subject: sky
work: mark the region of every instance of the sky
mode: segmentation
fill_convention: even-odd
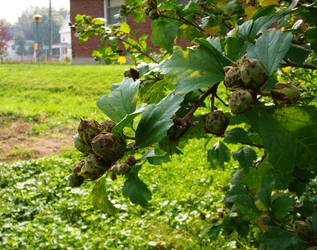
[[[0,0],[1,3],[0,8],[0,20],[5,18],[8,22],[13,23],[17,22],[18,18],[22,12],[30,6],[47,7],[49,6],[49,0]],[[53,8],[58,9],[62,8],[69,9],[69,1],[71,0],[51,0]]]

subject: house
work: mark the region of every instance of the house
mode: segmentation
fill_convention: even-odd
[[[68,14],[65,18],[59,30],[60,38],[60,42],[59,44],[55,44],[51,47],[54,49],[59,49],[59,61],[66,61],[71,60],[72,56],[71,42],[71,29],[69,25],[70,19],[70,15]]]
[[[94,17],[94,18],[101,17],[107,19],[107,25],[115,24],[116,20],[112,17],[116,14],[119,13],[121,4],[124,4],[124,0],[70,0],[70,19],[73,23],[77,14],[82,14]],[[73,64],[78,64],[95,63],[94,59],[91,56],[92,51],[98,49],[100,41],[97,37],[90,39],[86,42],[80,45],[79,39],[74,36],[74,32],[72,32],[72,60]],[[149,34],[148,42],[153,49],[157,48],[150,42],[151,28],[151,20],[149,19],[144,23],[138,23],[134,22],[133,17],[129,16],[126,21],[130,26],[132,30],[138,29],[142,31],[143,34]],[[185,44],[187,43],[183,38],[181,44]],[[185,2],[189,0],[179,0],[181,2]]]

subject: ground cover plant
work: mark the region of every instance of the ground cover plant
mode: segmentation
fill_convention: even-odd
[[[223,233],[231,234],[236,232],[245,237],[251,236],[260,249],[304,249],[317,245],[316,182],[317,151],[316,72],[316,3],[309,1],[245,1],[244,6],[238,1],[190,1],[180,5],[176,0],[158,1],[154,0],[142,1],[125,0],[117,19],[132,15],[136,22],[153,19],[151,41],[160,47],[160,53],[153,52],[147,42],[147,36],[131,30],[128,24],[122,21],[115,25],[104,27],[104,20],[78,15],[72,28],[82,42],[98,34],[101,38],[102,44],[99,50],[92,53],[97,59],[109,64],[115,61],[122,62],[125,58],[117,50],[124,45],[127,54],[137,66],[126,71],[122,82],[111,86],[112,92],[99,98],[96,105],[112,120],[101,123],[88,119],[81,120],[75,142],[76,148],[87,157],[74,164],[68,182],[71,187],[79,187],[87,180],[96,181],[91,197],[95,206],[109,214],[116,214],[116,209],[109,199],[105,183],[109,179],[115,180],[122,175],[125,180],[121,193],[132,202],[147,208],[152,197],[151,191],[143,181],[139,173],[146,162],[156,165],[168,161],[172,155],[182,154],[184,146],[191,143],[190,138],[220,138],[206,153],[210,168],[226,168],[231,158],[239,163],[233,174],[223,202],[225,210],[222,220],[206,228],[205,234],[214,240]],[[174,42],[182,36],[189,40],[190,45],[184,49]],[[235,144],[237,149],[228,147]]]
[[[154,166],[145,166],[140,172],[142,180],[148,185],[153,194],[149,209],[134,206],[122,195],[119,183],[123,185],[124,179],[119,176],[117,181],[106,180],[107,189],[111,194],[111,200],[118,210],[116,216],[111,216],[93,207],[89,194],[95,183],[86,182],[81,188],[72,189],[67,186],[67,178],[73,164],[83,159],[83,155],[76,151],[73,145],[73,137],[80,118],[94,118],[101,123],[105,118],[104,114],[94,105],[100,94],[110,93],[111,82],[120,82],[124,70],[130,66],[45,65],[1,64],[0,69],[1,103],[8,103],[1,106],[1,128],[0,139],[1,143],[0,188],[0,249],[77,248],[134,248],[150,249],[155,247],[183,249],[188,248],[210,248],[225,249],[233,247],[252,249],[252,239],[242,239],[237,235],[219,237],[216,241],[212,241],[203,235],[204,229],[209,225],[216,222],[223,212],[221,202],[233,169],[234,165],[227,166],[227,171],[205,168],[208,164],[204,148],[200,145],[206,142],[194,139],[184,152],[191,157],[174,156],[170,163]],[[52,138],[60,145],[67,145],[65,149],[57,151],[48,151],[48,143]],[[37,143],[44,151],[42,155],[25,150],[32,148]],[[39,159],[16,162],[11,160],[34,158],[50,154],[55,156]],[[218,140],[214,138],[209,142],[210,146]],[[19,97],[20,92],[26,92],[23,98]],[[15,155],[8,156],[8,151]],[[9,160],[12,163],[2,163]],[[60,107],[61,100],[64,106]],[[20,147],[15,149],[16,144]]]

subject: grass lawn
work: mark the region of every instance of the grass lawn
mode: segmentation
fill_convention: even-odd
[[[175,154],[170,162],[156,166],[144,164],[139,177],[150,187],[153,197],[147,210],[134,205],[121,195],[121,189],[124,181],[121,177],[114,181],[107,179],[107,191],[112,202],[120,212],[115,216],[109,216],[93,208],[89,200],[89,193],[93,186],[93,182],[86,182],[79,188],[68,188],[66,177],[71,173],[71,165],[83,157],[71,146],[71,137],[80,117],[88,117],[102,121],[106,117],[95,107],[95,102],[101,95],[109,93],[110,84],[122,81],[122,72],[128,66],[99,66],[45,65],[0,65],[0,144],[0,149],[7,147],[10,152],[16,145],[19,157],[9,159],[21,159],[34,158],[33,152],[22,151],[30,148],[35,143],[41,141],[42,148],[47,148],[47,143],[52,140],[63,141],[68,150],[61,150],[54,152],[47,152],[54,156],[0,164],[0,249],[7,249],[143,249],[254,249],[251,239],[243,239],[235,233],[228,235],[223,234],[217,238],[212,240],[203,233],[206,228],[221,221],[223,192],[227,187],[233,170],[233,165],[226,165],[225,170],[209,168],[203,141],[194,139],[184,148],[184,156]],[[23,148],[18,148],[22,142],[28,144]],[[217,139],[212,139],[207,145],[214,143]],[[9,142],[14,139],[16,144]]]

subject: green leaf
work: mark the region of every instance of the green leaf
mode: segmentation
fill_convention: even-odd
[[[276,183],[280,188],[285,187],[292,181],[291,175],[295,167],[310,169],[315,171],[315,164],[317,161],[317,142],[317,108],[312,106],[298,107],[299,106],[277,107],[265,107],[259,106],[240,116],[240,119],[251,125],[252,130],[258,133],[262,138],[264,147],[268,154],[268,158],[274,168],[274,175],[278,176],[280,183]]]
[[[255,58],[261,60],[267,70],[269,75],[273,74],[288,51],[290,47],[292,39],[292,33],[284,33],[280,30],[269,30],[264,32],[262,36],[258,38],[255,45],[248,49],[247,56],[249,58]]]
[[[171,93],[160,101],[157,105],[153,105],[143,112],[142,116],[137,128],[136,133],[136,147],[140,148],[148,146],[163,139],[167,134],[168,129],[173,125],[172,117],[177,111],[180,107],[180,105],[184,98],[184,95]]]
[[[178,82],[178,86],[176,88],[176,93],[180,93],[185,94],[191,91],[211,86],[211,85],[224,79],[224,66],[231,64],[230,60],[226,58],[206,40],[201,39],[196,41],[201,45],[184,51],[178,48],[174,52],[171,57],[160,65],[160,72],[167,75]]]
[[[232,144],[241,143],[252,143],[252,141],[248,134],[243,128],[239,127],[235,128],[234,128],[225,132],[224,137],[224,141],[228,143],[234,143]]]
[[[289,50],[286,55],[286,59],[287,58],[299,65],[302,65],[310,53],[311,51],[303,47],[296,45],[292,44]]]
[[[312,216],[312,229],[314,234],[317,235],[317,213],[314,213]]]
[[[156,165],[160,165],[164,162],[166,162],[171,158],[167,155],[157,155],[155,152],[155,150],[150,150],[143,154],[143,155],[141,159],[145,159],[151,164]]]
[[[239,214],[243,220],[248,221],[253,220],[251,219],[256,219],[259,215],[260,214],[253,201],[244,187],[240,186],[234,186],[231,191],[228,192],[224,200],[224,201],[229,203],[233,203],[234,205],[232,209],[233,210],[239,213]]]
[[[152,198],[151,192],[148,188],[146,184],[138,177],[137,171],[130,171],[130,172],[127,179],[124,184],[123,189],[122,191],[124,196],[130,199],[132,203],[138,204],[144,207],[148,205],[148,201]]]
[[[134,112],[136,108],[136,101],[137,103],[136,94],[138,89],[139,83],[134,81],[130,78],[125,78],[118,87],[113,90],[108,96],[103,96],[99,98],[97,102],[97,106],[112,120],[116,122],[120,122],[126,115]]]
[[[178,30],[178,26],[174,23],[164,18],[157,18],[152,24],[152,34],[151,39],[153,43],[153,44],[158,45],[167,50],[171,50],[173,46],[176,34]]]
[[[254,160],[258,159],[257,158],[256,152],[252,149],[248,147],[243,147],[233,152],[233,158],[236,160],[238,160],[240,166],[243,168],[247,169],[252,166]]]
[[[208,154],[207,158],[209,162],[211,167],[214,168],[219,167],[217,166],[224,167],[224,162],[229,162],[230,160],[230,152],[229,148],[225,147],[227,146],[221,142],[217,142],[219,143],[214,144],[212,148],[209,151],[208,149]]]
[[[130,32],[130,26],[125,22],[121,22],[121,24],[119,28],[117,29],[120,31],[124,33],[129,34]]]
[[[272,227],[266,232],[262,235],[261,239],[261,243],[260,247],[264,248],[265,249],[280,250],[291,249],[295,249],[295,246],[300,243],[300,239],[293,233],[287,232],[281,229],[276,227]]]
[[[306,41],[310,43],[312,48],[315,50],[317,50],[317,28],[316,27],[308,29],[305,33],[305,37]]]
[[[225,48],[225,52],[227,57],[229,58],[233,61],[235,61],[240,58],[247,49],[251,44],[238,37],[237,38],[233,37],[229,37],[226,39]]]
[[[108,214],[113,215],[116,213],[116,209],[110,201],[106,195],[106,179],[107,178],[103,177],[96,181],[96,182],[90,194],[90,196],[89,198],[94,206],[95,207]]]
[[[113,133],[121,133],[125,127],[130,126],[131,126],[134,119],[136,117],[142,113],[145,109],[148,106],[143,104],[144,105],[140,105],[137,110],[136,110],[132,113],[128,114],[117,124],[116,125],[112,130]]]
[[[294,205],[295,205],[296,201],[292,198],[285,196],[281,196],[274,200],[272,204],[272,211],[274,218],[280,220],[286,217],[291,210]]]
[[[257,195],[262,202],[265,206],[267,208],[269,208],[271,205],[271,197],[273,189],[273,186],[274,182],[272,177],[270,176],[265,176],[262,181],[262,184],[258,192],[257,191]]]

